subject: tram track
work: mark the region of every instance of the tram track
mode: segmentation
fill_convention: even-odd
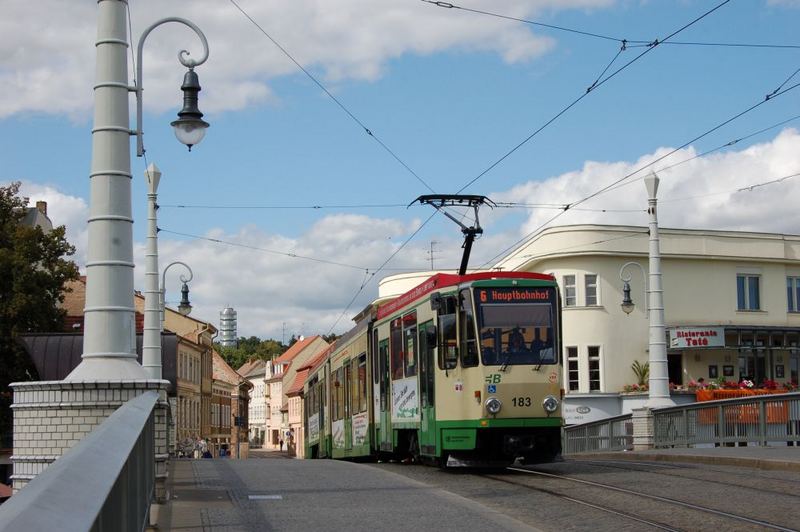
[[[794,532],[798,530],[761,519],[753,518],[669,497],[640,492],[630,489],[589,480],[528,469],[510,467],[506,470],[519,474],[530,475],[601,489],[606,492],[612,492],[672,506],[726,520],[748,528],[759,527],[768,530],[776,530],[790,532]],[[623,517],[642,524],[646,524],[662,530],[684,530],[685,528],[616,508],[610,505],[604,505],[584,497],[576,496],[575,492],[565,493],[557,489],[547,488],[513,480],[507,477],[489,474],[480,477],[512,485],[529,490],[547,494],[577,504],[593,508],[597,510]]]
[[[678,479],[684,479],[743,489],[753,490],[762,493],[770,493],[785,497],[800,498],[800,493],[790,493],[785,489],[775,488],[768,486],[778,484],[797,489],[800,484],[800,480],[788,479],[777,479],[773,477],[762,477],[755,475],[735,472],[719,469],[712,469],[704,468],[700,470],[693,467],[677,467],[670,465],[660,465],[647,462],[624,462],[585,460],[581,460],[582,463],[604,468],[635,472],[641,472],[656,475],[661,475]],[[706,478],[697,474],[699,470],[704,475],[709,474],[722,475],[739,479],[739,481],[729,481]],[[750,483],[759,482],[757,486],[748,485],[744,482]],[[678,473],[675,471],[687,472],[687,474]],[[659,470],[652,470],[657,466]]]

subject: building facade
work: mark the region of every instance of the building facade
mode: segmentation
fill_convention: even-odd
[[[660,229],[662,283],[668,346],[668,370],[671,386],[678,390],[700,380],[752,381],[755,386],[772,381],[780,385],[797,381],[800,368],[800,236],[749,232]],[[647,363],[649,338],[647,292],[649,234],[647,227],[581,225],[547,228],[496,265],[503,270],[550,272],[558,280],[562,297],[564,378],[568,419],[577,422],[619,413],[619,401],[603,401],[603,396],[617,397],[638,379],[632,365]],[[623,277],[630,277],[631,297],[636,305],[629,315],[621,310]],[[594,404],[601,411],[589,416]]]
[[[249,433],[248,437],[251,447],[256,448],[261,448],[264,444],[266,433],[266,392],[267,386],[265,382],[265,370],[266,364],[264,360],[255,359],[247,362],[240,367],[237,371],[242,377],[249,381],[251,387],[249,395],[248,412],[248,417]]]

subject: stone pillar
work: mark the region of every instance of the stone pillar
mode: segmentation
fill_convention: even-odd
[[[651,408],[642,408],[632,409],[633,435],[633,443],[634,451],[646,450],[654,448],[654,417]]]
[[[168,380],[138,380],[134,381],[43,381],[15,383],[11,385],[14,393],[14,453],[11,458],[14,468],[12,479],[14,493],[19,490],[93,430],[125,402],[149,390],[157,391],[160,397],[155,410],[156,488],[156,500],[164,500],[166,495],[165,486],[167,474],[167,394]]]

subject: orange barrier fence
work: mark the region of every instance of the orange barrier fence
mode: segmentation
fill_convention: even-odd
[[[746,397],[750,396],[778,394],[787,393],[783,390],[751,389],[719,389],[715,390],[698,390],[695,395],[698,402]],[[745,423],[750,424],[759,422],[759,408],[757,404],[724,407],[723,411],[726,423]],[[766,403],[767,423],[788,423],[788,406],[786,402],[779,402]],[[718,420],[717,408],[709,408],[698,413],[698,422],[704,424],[715,424]]]

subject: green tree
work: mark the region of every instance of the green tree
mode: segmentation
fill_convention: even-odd
[[[215,348],[220,355],[233,369],[237,369],[249,360],[261,359],[262,360],[271,360],[286,351],[287,347],[275,340],[271,339],[262,340],[254,336],[247,338],[242,337],[238,339],[236,347],[224,347],[219,344],[215,344]]]
[[[19,196],[20,183],[16,182],[6,186],[0,186],[0,361],[0,433],[10,432],[12,416],[10,408],[12,396],[9,384],[16,381],[37,380],[38,376],[28,356],[15,339],[21,334],[31,332],[53,332],[62,330],[65,311],[58,306],[64,299],[64,287],[66,282],[77,279],[79,273],[76,264],[66,258],[74,254],[75,248],[66,241],[64,225],[45,233],[41,228],[24,225],[23,220],[26,215],[28,199]]]

